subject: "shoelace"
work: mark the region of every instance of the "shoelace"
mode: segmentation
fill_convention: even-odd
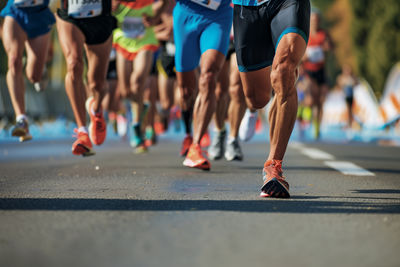
[[[74,130],[74,134],[71,136],[75,138],[78,138],[86,133],[83,132],[80,132],[76,127]]]
[[[264,167],[269,167],[269,166],[273,167],[269,169],[271,170],[273,176],[285,178],[281,175],[283,174],[282,167],[282,161],[272,160],[269,164]]]

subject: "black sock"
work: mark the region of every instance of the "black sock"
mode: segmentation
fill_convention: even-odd
[[[193,109],[191,108],[188,110],[182,110],[182,116],[185,127],[186,134],[191,134],[192,130],[191,131],[192,123],[192,117]]]

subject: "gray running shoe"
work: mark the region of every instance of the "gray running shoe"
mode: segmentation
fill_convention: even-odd
[[[243,154],[241,150],[241,148],[237,139],[232,142],[233,143],[228,143],[226,149],[225,156],[226,160],[231,161],[235,160],[240,161],[244,160],[243,159]]]
[[[222,130],[224,131],[214,133],[212,142],[208,150],[208,153],[209,159],[214,160],[218,160],[222,158],[224,154],[225,150],[225,144],[226,134],[226,130]]]

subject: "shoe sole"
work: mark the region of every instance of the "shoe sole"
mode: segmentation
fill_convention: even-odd
[[[22,137],[26,135],[27,134],[26,130],[25,130],[21,128],[17,129],[16,129],[12,132],[12,136],[17,137]]]
[[[225,159],[228,161],[243,161],[243,157],[238,156],[236,155],[232,157],[226,156],[225,154]]]
[[[278,179],[274,178],[273,178],[265,184],[264,185],[261,189],[260,197],[264,197],[283,198],[290,198],[290,195],[287,189],[286,188]]]
[[[23,135],[25,136],[20,136],[19,139],[20,142],[24,142],[27,141],[32,140],[32,136],[30,135]]]
[[[134,153],[137,154],[143,154],[148,152],[148,151],[147,147],[143,147],[142,146],[135,148],[135,149]]]
[[[200,164],[196,165],[193,164],[191,160],[185,159],[183,163],[183,165],[191,168],[197,168],[205,171],[209,171],[210,169],[210,164],[208,162],[204,162]]]
[[[91,156],[96,154],[94,150],[81,144],[78,144],[74,150],[71,152],[75,155],[83,155],[81,156],[86,157]]]

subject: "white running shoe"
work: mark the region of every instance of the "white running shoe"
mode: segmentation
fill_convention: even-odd
[[[244,141],[248,141],[253,137],[255,133],[255,129],[258,115],[258,111],[252,112],[248,109],[247,109],[245,114],[242,120],[239,130],[239,135],[240,139]]]

